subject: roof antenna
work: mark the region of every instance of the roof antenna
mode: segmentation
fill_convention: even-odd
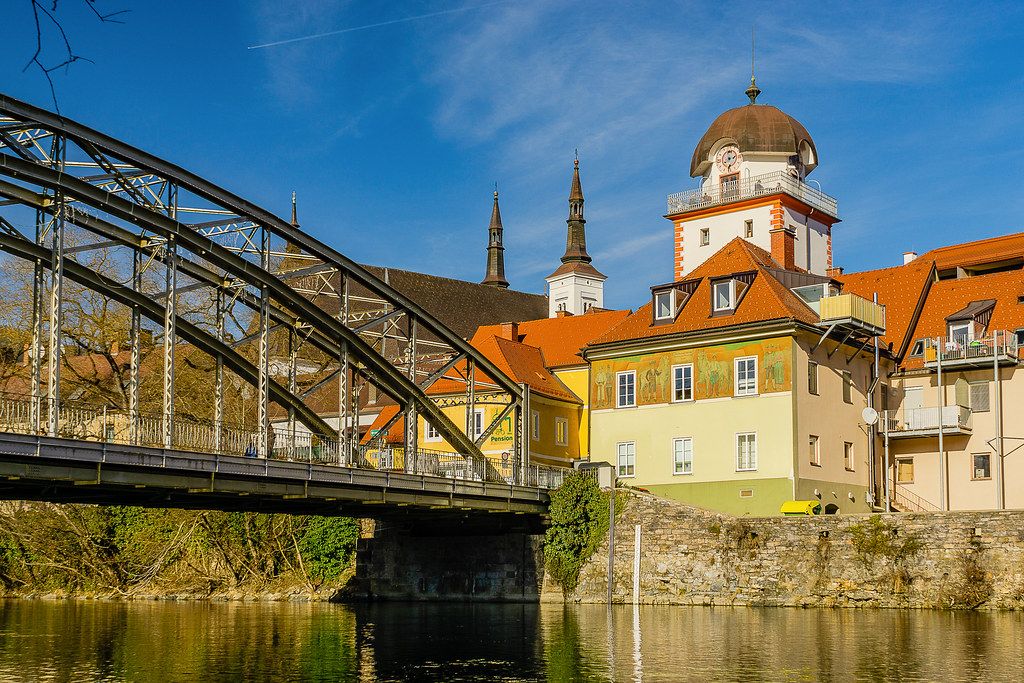
[[[750,85],[745,93],[750,100],[750,104],[756,104],[756,98],[760,95],[761,91],[756,85],[755,74],[755,28],[752,24],[751,39],[751,78]]]

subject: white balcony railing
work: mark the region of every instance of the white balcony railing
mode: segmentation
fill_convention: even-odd
[[[997,358],[1002,363],[1016,363],[1019,359],[1019,345],[1017,335],[1013,332],[997,330],[983,337],[973,339],[963,336],[928,338],[924,339],[924,364],[928,367],[936,367],[940,358],[943,366],[983,365],[990,364]]]
[[[789,173],[778,171],[770,173],[744,178],[734,182],[722,184],[718,187],[707,187],[670,194],[667,201],[669,215],[733,202],[783,192],[833,217],[838,218],[838,205],[837,200]]]
[[[971,431],[971,409],[963,406],[952,405],[943,407],[926,407],[906,409],[902,407],[896,410],[884,411],[882,430],[888,432],[890,438],[898,438],[912,436],[927,436],[938,435],[940,426],[944,434],[963,434]]]

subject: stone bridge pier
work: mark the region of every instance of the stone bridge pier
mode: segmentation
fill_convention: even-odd
[[[473,601],[488,602],[539,602],[544,568],[541,546],[543,528],[537,516],[491,514],[478,519],[407,522],[365,520],[356,555],[356,573],[345,598],[355,600]]]

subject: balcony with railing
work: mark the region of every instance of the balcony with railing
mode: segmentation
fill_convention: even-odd
[[[819,301],[819,313],[822,326],[849,327],[858,332],[874,335],[884,334],[886,327],[886,311],[884,306],[868,300],[854,294],[846,293],[823,297]]]
[[[902,408],[882,412],[883,421],[881,426],[883,433],[887,433],[889,439],[897,439],[938,436],[941,429],[943,436],[970,435],[972,411],[964,406],[952,405],[943,407]]]
[[[681,213],[779,193],[785,193],[815,209],[838,219],[838,207],[837,200],[800,179],[786,172],[777,171],[770,173],[743,178],[737,181],[723,183],[717,187],[707,187],[675,193],[668,196],[667,205],[669,215]]]
[[[972,339],[966,336],[959,335],[948,337],[928,338],[923,340],[923,359],[925,368],[937,369],[941,360],[942,369],[950,369],[976,367],[991,367],[996,361],[1000,365],[1013,365],[1019,362],[1020,347],[1017,336],[1014,332],[1000,330],[983,337]]]

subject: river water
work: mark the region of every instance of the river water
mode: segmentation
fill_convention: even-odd
[[[36,601],[0,600],[0,681],[285,681],[350,680],[373,681],[713,681],[1024,681],[1024,615],[1012,613],[966,613],[837,609],[731,608],[530,605],[400,604],[345,606],[325,604]]]

